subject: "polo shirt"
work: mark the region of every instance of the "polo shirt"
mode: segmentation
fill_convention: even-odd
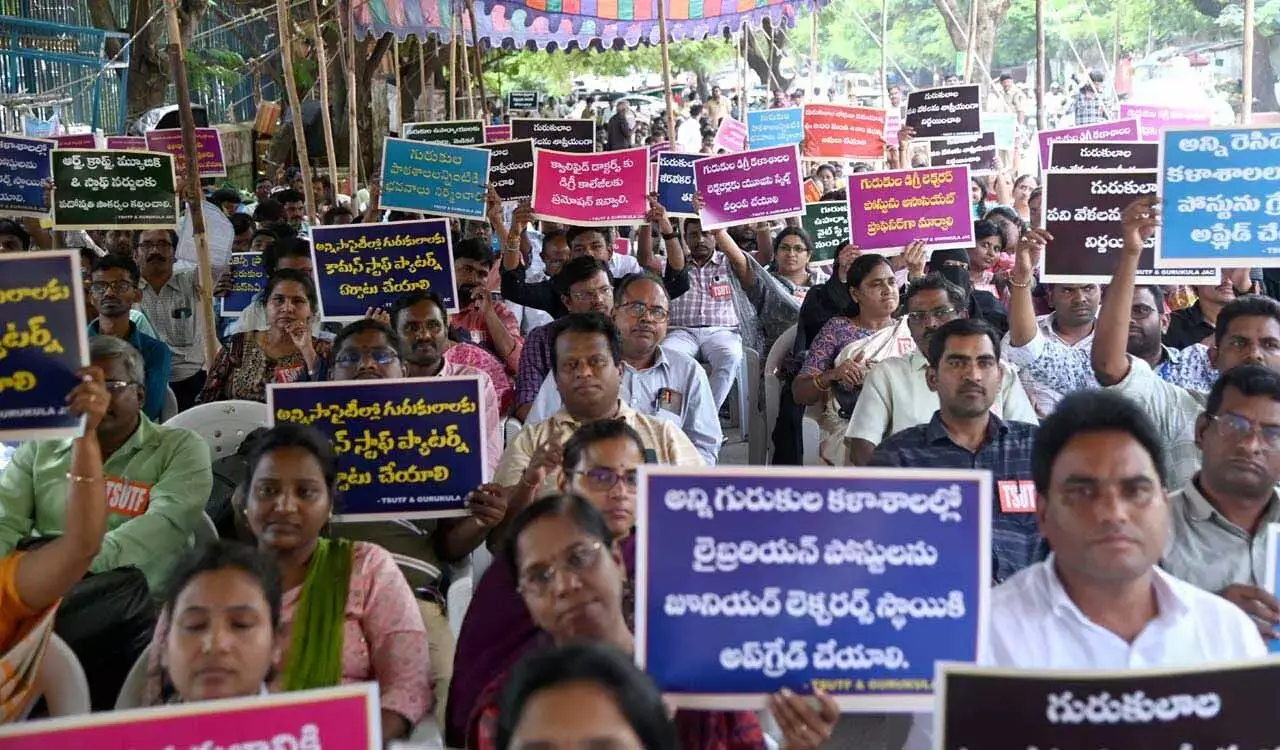
[[[1267,524],[1280,522],[1280,501],[1274,493],[1263,514],[1257,534],[1252,535],[1225,518],[1197,487],[1198,473],[1194,480],[1169,496],[1172,525],[1170,540],[1161,564],[1169,573],[1204,590],[1216,593],[1235,583],[1265,586],[1267,555]]]
[[[125,339],[143,356],[145,396],[143,410],[148,417],[156,421],[160,419],[166,398],[172,369],[172,356],[170,348],[164,342],[141,333],[131,320],[129,336]],[[88,332],[90,337],[99,335],[99,320],[95,319],[88,325]]]

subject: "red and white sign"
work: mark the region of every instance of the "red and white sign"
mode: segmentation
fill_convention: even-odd
[[[803,158],[845,160],[859,159],[870,160],[884,159],[886,112],[882,109],[832,104],[804,104],[803,121],[805,140]]]

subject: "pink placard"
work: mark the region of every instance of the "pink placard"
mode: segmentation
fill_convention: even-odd
[[[52,136],[51,140],[56,142],[58,148],[65,149],[95,149],[98,147],[95,133],[80,133],[78,134],[68,134]]]
[[[886,111],[885,120],[885,129],[884,134],[886,143],[890,146],[896,148],[899,144],[899,132],[903,125],[903,119],[900,111],[896,108],[892,108]]]
[[[1158,141],[1163,130],[1173,128],[1195,128],[1211,126],[1212,114],[1206,110],[1187,108],[1167,107],[1151,105],[1120,103],[1120,118],[1133,118],[1139,120],[1141,141]]]
[[[731,117],[726,116],[722,120],[715,136],[713,147],[732,153],[737,153],[746,149],[747,129],[745,124]]]
[[[625,255],[631,255],[632,242],[630,238],[618,237],[614,239],[613,247],[613,251],[618,254]]]
[[[1053,130],[1041,131],[1038,136],[1042,169],[1048,169],[1050,145],[1055,142],[1090,141],[1131,141],[1140,140],[1138,120],[1131,118],[1096,124]]]
[[[539,218],[580,226],[599,226],[642,221],[647,212],[647,196],[649,165],[647,147],[640,147],[626,150],[584,154],[537,149],[535,153],[534,181],[532,209]]]
[[[377,684],[367,683],[320,690],[183,704],[135,710],[107,712],[0,726],[0,746],[8,750],[48,750],[52,748],[129,748],[144,749],[226,747],[329,747],[356,750],[374,750],[382,747]]]
[[[227,173],[223,156],[219,131],[215,128],[196,128],[196,136],[200,177],[225,177]],[[145,136],[148,150],[173,154],[176,166],[180,165],[186,160],[181,129],[150,130]]]
[[[109,150],[148,150],[145,137],[137,136],[106,136],[106,148]]]
[[[501,142],[511,140],[511,124],[505,124],[503,125],[493,125],[485,126],[484,135],[484,139],[486,143],[490,143]]]

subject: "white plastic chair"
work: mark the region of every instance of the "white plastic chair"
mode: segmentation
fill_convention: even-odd
[[[45,697],[50,717],[71,716],[90,713],[90,694],[86,676],[78,658],[68,645],[57,634],[52,634],[40,669],[39,680],[40,693]]]
[[[200,435],[209,447],[212,461],[235,453],[247,434],[259,427],[264,427],[268,424],[269,413],[265,404],[251,401],[229,400],[198,405],[177,415],[167,422],[166,426],[190,429]]]
[[[219,540],[219,535],[216,525],[206,511],[188,539],[188,546],[192,548],[200,548]]]
[[[396,563],[399,567],[425,575],[432,580],[438,580],[442,574],[441,570],[435,566],[422,560],[417,559],[406,555],[393,553],[392,556]]]
[[[781,382],[777,374],[783,360],[793,349],[797,326],[793,325],[781,334],[775,341],[769,352],[762,369],[762,373],[765,404],[762,413],[762,429],[767,438],[763,443],[763,449],[751,452],[750,463],[754,465],[768,465],[772,463],[773,449],[771,440],[780,408]]]
[[[513,417],[505,417],[502,422],[504,448],[506,448],[519,433],[523,428],[524,424],[520,420]]]
[[[171,387],[166,387],[166,396],[164,404],[161,411],[160,420],[161,423],[166,423],[179,413],[179,407],[176,396]]]
[[[115,705],[115,710],[122,710],[142,707],[147,678],[147,665],[154,642],[148,644],[130,670],[122,686]]]

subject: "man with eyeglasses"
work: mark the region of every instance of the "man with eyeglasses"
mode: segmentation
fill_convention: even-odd
[[[174,270],[178,234],[172,230],[145,230],[137,233],[136,258],[143,282],[136,304],[143,310],[173,354],[172,370],[169,386],[173,391],[181,411],[193,406],[205,383],[206,378],[203,330],[200,324],[201,307],[199,303],[197,269]]]
[[[1267,565],[1267,525],[1280,522],[1280,504],[1275,487],[1280,480],[1280,373],[1258,365],[1242,365],[1222,374],[1210,391],[1204,412],[1198,417],[1194,433],[1203,455],[1200,470],[1183,489],[1170,495],[1173,528],[1172,543],[1162,558],[1162,567],[1170,573],[1207,591],[1216,592],[1241,607],[1257,624],[1264,640],[1275,641],[1280,623],[1280,601],[1264,589]]]
[[[693,358],[680,352],[666,350],[659,345],[666,336],[670,304],[664,288],[656,276],[647,272],[625,277],[618,283],[612,317],[622,341],[623,370],[620,394],[622,400],[640,413],[665,419],[675,424],[689,437],[707,465],[716,465],[723,435],[705,371]],[[529,424],[539,423],[559,411],[562,405],[555,378],[549,375],[544,380],[527,418]]]
[[[857,466],[866,465],[877,445],[891,436],[918,425],[928,424],[939,407],[938,394],[930,387],[926,375],[930,341],[935,332],[950,321],[968,317],[968,301],[964,291],[934,272],[920,278],[910,284],[905,294],[908,326],[917,348],[905,355],[888,358],[872,368],[865,380],[845,435],[848,463]],[[1017,376],[1019,372],[1015,366],[1002,362],[998,395],[991,409],[996,416],[1017,422],[1038,423],[1034,409]]]
[[[131,306],[139,299],[140,272],[133,260],[115,255],[107,255],[97,260],[91,271],[89,292],[99,316],[89,323],[88,330],[89,336],[112,336],[128,342],[141,355],[145,373],[143,410],[151,421],[160,422],[172,369],[172,352],[164,342],[140,332],[130,317]]]

